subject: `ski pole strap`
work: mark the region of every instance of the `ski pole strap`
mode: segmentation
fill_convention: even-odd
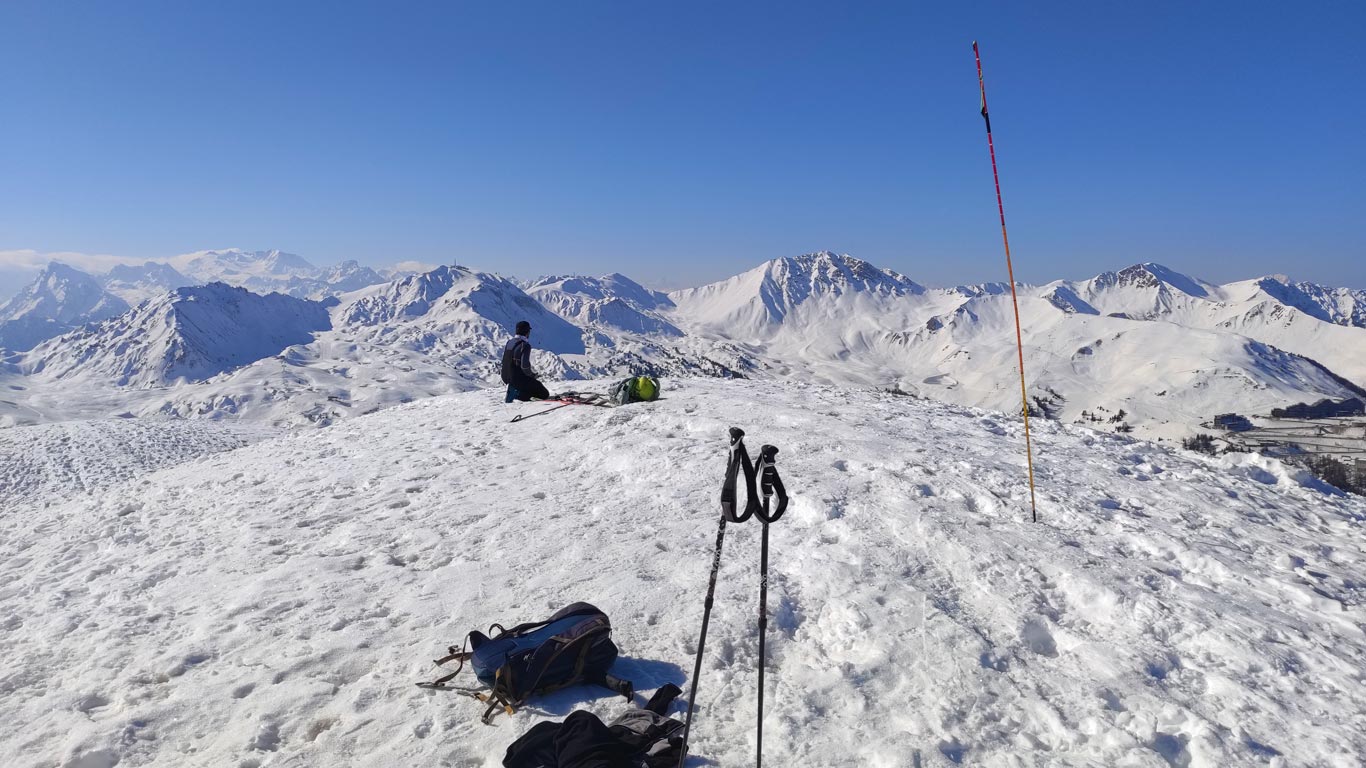
[[[784,513],[788,503],[788,497],[775,465],[776,456],[778,449],[771,445],[764,445],[761,449],[758,463],[756,470],[760,476],[760,483],[763,495],[762,508],[755,513],[765,525],[777,521]],[[778,499],[776,509],[770,513],[770,498],[776,493]]]
[[[739,523],[746,521],[750,516],[761,510],[756,489],[756,471],[743,442],[744,431],[733,426],[730,430],[731,447],[730,455],[721,493],[722,516],[730,522]],[[737,512],[737,482],[742,469],[744,474],[747,496],[745,508]]]

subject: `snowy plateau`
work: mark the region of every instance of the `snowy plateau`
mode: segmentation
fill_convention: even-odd
[[[622,655],[614,669],[643,695],[690,674],[717,519],[728,426],[743,425],[753,446],[772,441],[793,503],[771,530],[766,763],[789,766],[1359,766],[1366,757],[1366,623],[1363,538],[1366,500],[1330,492],[1311,478],[1254,455],[1215,459],[1047,420],[1037,426],[1040,523],[1030,523],[1019,425],[1001,414],[883,393],[816,385],[693,378],[672,381],[664,400],[615,409],[571,408],[512,426],[499,393],[486,390],[425,399],[321,429],[270,436],[160,428],[130,435],[144,420],[117,421],[96,436],[44,426],[5,430],[5,461],[39,452],[101,484],[54,481],[6,503],[0,524],[0,748],[13,766],[498,766],[508,744],[535,723],[584,707],[610,720],[627,705],[607,690],[579,687],[534,699],[524,711],[483,726],[478,701],[413,685],[437,674],[430,661],[474,627],[541,617],[581,599],[609,613]],[[730,525],[700,684],[689,765],[746,766],[752,759],[756,676],[758,524]],[[181,456],[178,466],[111,467],[111,449],[132,439],[144,457]]]
[[[612,617],[618,675],[635,681],[638,703],[666,682],[688,687],[715,538],[728,426],[744,427],[751,450],[772,442],[792,504],[771,530],[765,761],[780,766],[1250,766],[1347,768],[1366,761],[1366,498],[1341,493],[1300,470],[1252,453],[1209,457],[1172,446],[1215,414],[1366,395],[1366,292],[1267,277],[1219,286],[1152,264],[1019,290],[1030,398],[1047,417],[1033,420],[1039,522],[1030,520],[1009,285],[926,288],[903,275],[831,252],[776,260],[715,284],[663,294],[620,275],[514,279],[450,264],[422,273],[378,272],[351,262],[323,269],[284,252],[219,250],[93,275],[56,264],[0,309],[0,765],[51,768],[135,766],[500,766],[505,747],[536,723],[585,708],[610,721],[628,705],[608,691],[575,686],[483,726],[478,701],[413,685],[438,674],[431,662],[473,629],[541,618],[574,601],[592,602]],[[759,523],[729,526],[693,724],[689,767],[747,765],[754,759]],[[661,400],[615,408],[572,406],[514,425],[509,419],[545,406],[503,403],[496,358],[515,321],[531,321],[536,365],[555,389],[600,392],[633,371],[662,377]]]

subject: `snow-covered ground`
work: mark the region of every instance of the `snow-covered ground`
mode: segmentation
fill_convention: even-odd
[[[233,449],[280,434],[279,430],[256,423],[220,422],[198,424],[177,420],[110,419],[79,420],[15,429],[0,429],[0,515],[28,515],[32,507],[50,505],[73,494],[103,494],[114,484],[211,454]]]
[[[790,383],[668,379],[663,401],[610,410],[576,406],[513,425],[508,418],[540,406],[504,403],[489,389],[427,399],[317,430],[291,434],[90,489],[59,504],[12,509],[0,516],[0,751],[13,766],[499,766],[505,747],[534,723],[583,707],[612,718],[625,704],[604,690],[569,688],[484,727],[478,702],[413,686],[437,672],[429,662],[474,627],[541,618],[571,601],[589,600],[610,614],[623,655],[617,670],[645,694],[668,681],[687,686],[715,531],[728,425],[745,427],[751,449],[773,442],[793,504],[772,530],[766,762],[786,766],[1356,766],[1366,762],[1365,499],[1325,493],[1314,481],[1261,457],[1211,459],[1044,420],[1036,430],[1040,523],[1030,524],[1019,425],[998,414],[886,394]],[[693,765],[740,766],[752,761],[759,524],[730,526],[693,732]]]

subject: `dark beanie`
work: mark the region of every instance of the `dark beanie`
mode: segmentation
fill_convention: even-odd
[[[530,323],[524,320],[518,322],[515,327],[516,335],[528,336],[531,329]]]

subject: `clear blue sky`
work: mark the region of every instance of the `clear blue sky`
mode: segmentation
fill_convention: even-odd
[[[124,2],[7,1],[0,5],[0,250],[71,251],[153,259],[210,247],[282,248],[316,262],[452,261],[524,277],[550,272],[622,272],[667,288],[721,278],[769,258],[825,249],[847,252],[933,285],[1005,278],[970,42],[980,40],[1018,279],[1041,282],[1151,260],[1216,281],[1280,272],[1304,279],[1366,288],[1366,125],[1365,2],[943,3],[482,2],[478,3]]]

